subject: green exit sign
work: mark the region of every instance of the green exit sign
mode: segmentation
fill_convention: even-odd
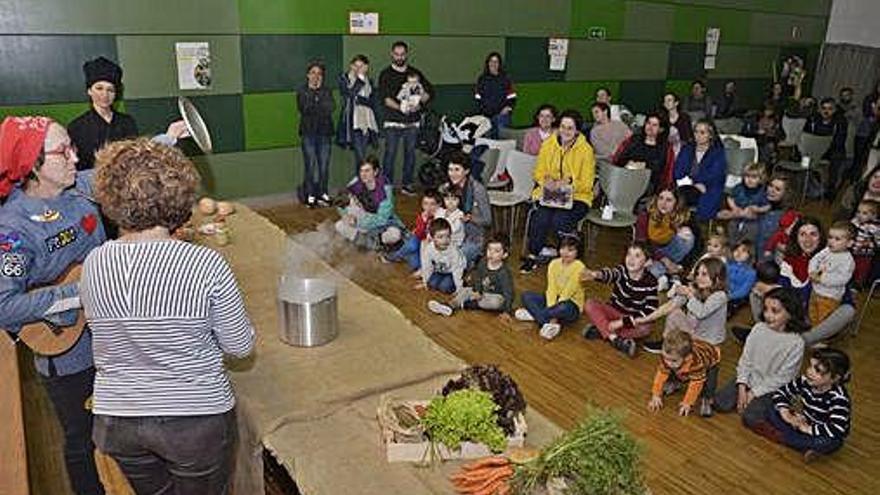
[[[606,39],[607,32],[605,27],[597,26],[593,26],[588,29],[587,35],[588,39],[595,40],[602,40]]]

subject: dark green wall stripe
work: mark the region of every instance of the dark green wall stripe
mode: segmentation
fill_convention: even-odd
[[[674,43],[669,46],[669,57],[668,78],[673,79],[693,79],[703,77],[706,71],[703,69],[705,52],[705,45],[693,43]]]
[[[565,78],[569,81],[584,81],[605,79],[618,80],[636,79],[651,80],[660,80],[665,79],[667,72],[668,48],[666,44],[641,42],[571,40],[569,44],[569,53]]]
[[[326,75],[335,85],[335,77],[341,71],[342,41],[340,36],[320,35],[311,36],[303,35],[245,35],[241,39],[243,85],[245,93],[280,91],[288,91],[301,87],[305,82],[306,65],[313,59],[322,60],[326,68]]]
[[[618,100],[623,103],[634,112],[646,113],[652,111],[657,110],[660,105],[663,94],[665,90],[665,80],[656,80],[654,81],[624,81],[620,83],[620,96]]]
[[[118,59],[114,37],[98,35],[86,36],[0,36],[0,105],[15,105],[62,102],[68,102],[87,99],[82,64],[88,60],[101,55],[113,60]]]
[[[688,42],[705,43],[706,28],[716,27],[721,29],[721,35],[720,44],[731,43],[750,43],[750,13],[742,11],[709,7],[679,6],[676,10],[674,24],[674,42]]]
[[[506,41],[506,49],[507,55],[505,63],[507,71],[515,82],[562,81],[565,76],[564,72],[550,71],[548,67],[549,59],[547,52],[548,40],[544,38],[508,37]]]

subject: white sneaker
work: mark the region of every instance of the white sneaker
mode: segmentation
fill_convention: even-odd
[[[557,323],[545,323],[540,330],[540,336],[547,340],[551,340],[555,338],[560,333],[561,329],[561,325]]]
[[[534,321],[534,317],[524,308],[519,308],[515,310],[514,318],[520,321],[527,322]]]
[[[448,317],[453,315],[453,309],[449,306],[438,301],[434,300],[429,300],[427,304],[429,310],[433,313]]]
[[[558,256],[558,250],[552,247],[546,246],[544,247],[543,247],[539,254],[540,257],[554,258]]]

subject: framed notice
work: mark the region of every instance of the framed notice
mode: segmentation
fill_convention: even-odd
[[[349,30],[350,34],[379,34],[379,14],[376,12],[371,12],[367,13],[363,12],[349,12]]]
[[[208,42],[179,42],[175,44],[179,89],[184,90],[202,90],[210,88],[212,80],[210,51]]]

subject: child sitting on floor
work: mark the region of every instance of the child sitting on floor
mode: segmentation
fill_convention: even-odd
[[[405,259],[411,270],[415,271],[420,268],[420,251],[421,243],[427,239],[428,235],[428,226],[435,216],[439,207],[439,196],[434,190],[427,190],[423,195],[421,201],[421,210],[416,217],[415,224],[410,234],[401,246],[393,252],[386,255],[381,256],[381,260],[385,262],[396,262]]]
[[[768,411],[766,423],[761,423],[755,427],[755,431],[803,453],[805,462],[811,462],[816,456],[829,454],[839,449],[843,444],[850,431],[851,419],[851,401],[845,385],[850,380],[850,360],[843,351],[826,348],[813,351],[809,366],[803,375],[772,393],[773,408]]]
[[[856,214],[851,221],[857,230],[852,250],[856,266],[853,278],[856,284],[861,287],[867,287],[872,283],[878,269],[875,266],[880,264],[877,260],[877,255],[880,248],[880,202],[872,200],[862,200],[858,205]]]
[[[499,317],[507,320],[512,307],[514,291],[513,278],[511,271],[505,262],[509,253],[507,237],[502,234],[493,234],[486,243],[486,251],[485,256],[478,264],[471,274],[472,285],[457,292],[454,298],[448,304],[433,299],[428,302],[428,307],[432,312],[445,316],[451,316],[455,309],[483,310],[494,312],[500,312]]]
[[[430,240],[422,243],[421,252],[421,282],[416,285],[416,289],[423,289],[427,288],[450,294],[460,291],[463,286],[462,281],[466,263],[465,259],[459,248],[453,245],[451,241],[451,228],[449,222],[442,218],[435,218],[429,226]]]
[[[703,255],[698,259],[701,260],[708,258],[715,258],[719,259],[724,263],[728,262],[727,261],[728,254],[729,256],[727,238],[722,233],[717,233],[709,236],[706,242],[706,249]]]
[[[770,393],[797,377],[805,346],[804,341],[799,334],[808,328],[803,316],[803,307],[794,289],[779,287],[766,292],[763,299],[763,321],[756,323],[748,335],[736,368],[736,376],[718,391],[714,399],[715,410],[729,412],[735,410],[741,414],[743,423],[750,428],[763,420],[772,404]]]
[[[661,358],[653,380],[651,392],[652,396],[647,406],[650,411],[658,411],[663,405],[663,396],[673,393],[672,389],[666,387],[667,381],[671,376],[675,377],[679,383],[688,383],[687,389],[679,407],[679,415],[688,416],[698,397],[713,393],[717,377],[717,367],[720,360],[720,353],[719,348],[693,338],[686,332],[675,330],[666,335],[663,342]]]
[[[445,218],[449,223],[451,227],[451,240],[453,245],[458,248],[461,248],[465,237],[464,220],[465,214],[460,208],[461,200],[460,191],[456,188],[444,185],[440,188],[439,192],[443,202],[443,207],[436,210],[435,218]]]
[[[525,291],[522,295],[523,308],[518,308],[515,313],[516,319],[522,321],[536,321],[540,327],[540,336],[551,341],[560,333],[562,324],[571,323],[577,320],[582,310],[585,294],[579,280],[581,272],[586,268],[580,259],[581,240],[575,235],[563,235],[559,247],[559,257],[550,262],[547,271],[547,288],[545,294]]]
[[[637,346],[634,340],[649,335],[652,329],[651,320],[645,318],[657,309],[658,305],[657,287],[658,283],[655,277],[646,270],[651,258],[647,245],[642,243],[633,243],[627,250],[624,263],[613,268],[603,268],[597,271],[586,269],[581,274],[581,281],[596,281],[614,286],[609,304],[592,299],[587,300],[585,304],[585,312],[592,322],[584,331],[583,336],[588,339],[602,338],[606,340],[615,348],[631,357],[635,357]]]
[[[757,278],[757,274],[752,262],[752,253],[753,245],[751,241],[745,240],[739,242],[733,250],[732,255],[732,259],[727,262],[728,290],[728,314],[732,314],[740,307],[747,303],[749,294],[755,284]]]
[[[808,268],[812,285],[812,291],[809,303],[809,320],[814,325],[823,321],[838,307],[846,291],[846,287],[852,277],[855,267],[855,261],[849,250],[852,247],[855,235],[853,225],[845,220],[833,223],[828,232],[826,247],[813,256],[809,262]]]

